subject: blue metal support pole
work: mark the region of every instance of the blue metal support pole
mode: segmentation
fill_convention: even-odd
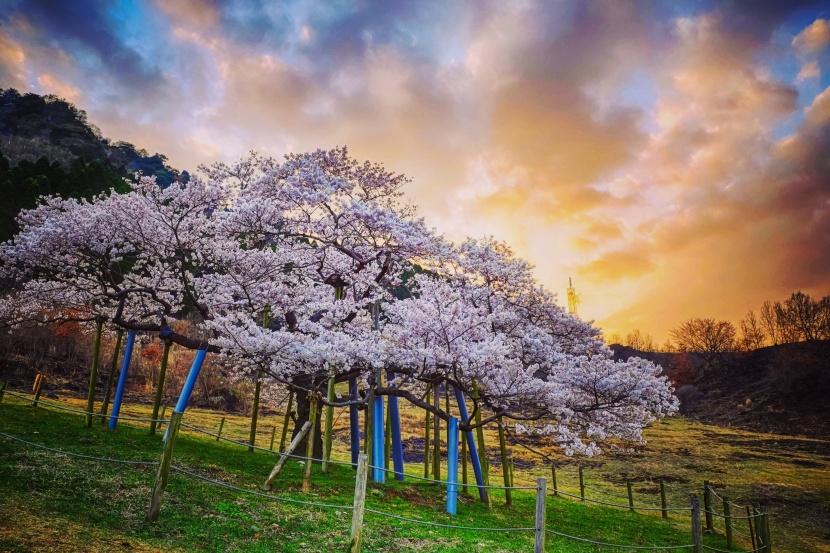
[[[400,481],[404,481],[404,470],[403,449],[401,435],[401,425],[398,398],[397,396],[389,396],[389,415],[391,418],[391,424],[392,454],[394,471],[396,480]]]
[[[128,335],[127,342],[123,359],[115,396],[112,407],[108,428],[111,430],[115,430],[127,379],[128,371],[133,350],[135,338],[135,331],[129,330]]]
[[[465,431],[467,439],[468,451],[473,467],[480,496],[481,502],[486,500],[483,478],[481,466],[477,451],[476,442],[472,431]],[[455,394],[458,404],[460,413],[462,420],[465,424],[469,422],[469,417],[463,394],[460,389],[455,389]]]
[[[197,351],[176,405],[173,412],[184,413],[186,407],[199,374],[207,352],[204,348]],[[168,438],[169,424],[165,432],[164,441]]]
[[[458,418],[452,417],[449,422],[448,429],[448,453],[447,486],[446,511],[450,514],[455,515],[457,510],[458,482],[458,453],[459,443]]]
[[[350,432],[351,460],[353,468],[357,468],[358,457],[360,453],[360,441],[359,418],[357,405],[352,404],[349,408]],[[358,399],[357,378],[349,378],[349,389],[350,399],[355,402]]]
[[[373,481],[381,483],[385,483],[384,458],[385,453],[384,448],[384,407],[383,396],[378,396],[373,399],[374,405],[372,431],[373,429],[373,448],[372,452],[373,460]]]

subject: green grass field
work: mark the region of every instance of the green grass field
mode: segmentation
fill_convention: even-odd
[[[0,437],[0,551],[344,551],[348,542],[355,473],[349,466],[334,466],[329,475],[314,467],[310,494],[301,493],[302,465],[291,460],[276,481],[272,496],[344,507],[330,508],[276,501],[255,493],[275,462],[275,455],[216,440],[185,429],[176,446],[174,464],[201,476],[236,486],[246,491],[227,489],[181,473],[172,473],[158,523],[144,520],[156,467],[149,465],[127,465],[73,458]],[[657,424],[649,433],[650,443],[637,453],[592,460],[586,469],[589,497],[625,504],[625,486],[606,482],[623,476],[670,479],[669,505],[688,505],[688,494],[707,477],[719,491],[738,499],[761,490],[786,491],[794,497],[811,487],[811,508],[827,513],[827,460],[814,452],[801,451],[790,460],[821,465],[808,467],[776,458],[744,458],[753,445],[744,443],[749,435],[676,419]],[[92,429],[83,428],[83,416],[28,404],[7,394],[0,406],[0,431],[38,444],[87,455],[156,462],[161,454],[161,438],[148,436],[147,424],[122,422],[114,433],[95,422]],[[460,496],[457,517],[444,514],[444,488],[433,484],[411,481],[369,485],[366,508],[399,516],[449,525],[489,528],[533,527],[534,492],[513,490],[514,506],[505,508],[502,490],[495,490],[492,510],[479,503],[474,489]],[[640,546],[689,544],[691,540],[688,513],[675,513],[665,522],[658,512],[633,513],[562,498],[548,497],[548,529],[599,541]],[[532,551],[533,532],[496,532],[421,525],[367,512],[364,533],[364,551]],[[819,522],[780,503],[771,505],[775,551],[827,551],[827,536],[803,526]],[[621,551],[548,535],[548,551],[574,552]],[[186,414],[184,422],[215,431],[222,414],[193,408]],[[515,485],[531,485],[539,475],[550,476],[549,466],[537,465],[517,471]],[[235,439],[246,439],[248,419],[228,416],[223,434]],[[565,462],[558,472],[560,489],[578,493],[576,469]],[[650,483],[635,484],[636,505],[660,505]],[[722,521],[715,519],[716,535],[704,537],[705,545],[725,549]],[[404,411],[404,434],[420,435],[416,411]],[[259,445],[269,446],[274,416],[261,418]],[[150,406],[128,403],[121,415],[147,416]],[[336,441],[335,458],[347,459],[347,443]],[[517,464],[530,461],[520,449],[513,448]],[[411,474],[422,474],[423,466],[419,462],[406,467]],[[735,536],[743,551],[750,549],[748,540]],[[336,436],[346,438],[341,419]],[[80,407],[80,400],[59,403]],[[500,482],[496,470],[490,483]],[[784,443],[779,455],[789,451]]]

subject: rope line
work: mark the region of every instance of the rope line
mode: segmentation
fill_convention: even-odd
[[[369,508],[365,508],[363,512],[371,513],[412,523],[430,526],[462,530],[489,531],[505,532],[524,531],[535,531],[535,527],[476,527],[453,525],[420,520],[384,512]]]
[[[634,546],[615,544],[598,541],[569,535],[549,529],[545,531],[557,536],[602,546],[619,548],[623,549],[640,550],[668,550],[689,549],[694,547],[694,545],[664,546]]]
[[[691,511],[691,507],[667,507],[666,509],[655,507],[637,507],[635,504],[634,508],[635,510],[654,511]],[[627,504],[621,504],[611,503],[585,497],[583,501],[609,506],[629,509],[632,507]],[[581,496],[564,492],[560,490],[556,490],[559,495],[563,495],[583,500]]]
[[[53,448],[25,440],[15,436],[0,432],[0,435],[12,440],[42,449],[64,455],[90,460],[121,463],[125,464],[142,465],[158,465],[159,463],[155,461],[140,461],[126,460],[107,457],[100,457],[71,452]]]
[[[126,420],[142,422],[147,422],[168,423],[169,419],[151,419],[122,416],[115,416],[103,414],[62,406],[58,404],[41,400],[35,400],[24,395],[14,392],[6,390],[4,393],[24,400],[28,402],[45,405],[55,409],[89,415],[100,418],[115,418],[119,420]]]
[[[326,508],[343,509],[353,510],[353,505],[341,505],[301,500],[272,495],[247,489],[203,476],[171,464],[171,469],[189,476],[218,486],[253,495],[266,498],[271,500]]]
[[[734,551],[728,550],[724,550],[716,548],[702,544],[702,548],[720,553],[735,553]],[[739,552],[740,553],[756,553],[764,550],[765,546],[758,547],[760,548],[747,551]]]
[[[728,518],[735,519],[754,519],[761,515],[754,515],[749,517],[745,516],[732,515]],[[727,518],[726,516],[716,512],[712,511],[713,510],[702,509],[702,512],[708,513],[717,516],[721,518]]]

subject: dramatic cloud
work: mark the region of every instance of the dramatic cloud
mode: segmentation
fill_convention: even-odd
[[[232,159],[254,148],[272,156],[346,144],[355,156],[380,162],[413,178],[408,190],[430,223],[452,237],[491,234],[507,241],[537,265],[537,276],[553,290],[563,292],[570,275],[584,298],[579,312],[612,332],[640,328],[663,340],[672,326],[689,316],[737,318],[766,299],[778,299],[799,288],[823,295],[830,291],[830,165],[830,102],[826,52],[830,29],[818,2],[644,2],[612,0],[548,2],[360,2],[351,4],[181,0],[131,5],[91,1],[59,3],[17,0],[0,7],[0,86],[64,96],[86,111],[107,136],[168,155],[174,166],[192,171],[200,163]]]

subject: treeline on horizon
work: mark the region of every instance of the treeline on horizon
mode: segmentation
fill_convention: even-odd
[[[53,95],[42,96],[32,93],[23,94],[12,88],[0,90],[0,214],[0,243],[9,239],[19,230],[15,218],[21,210],[36,207],[39,196],[57,194],[65,198],[88,198],[115,189],[118,193],[128,190],[124,180],[139,172],[146,175],[155,175],[158,183],[164,187],[175,181],[188,181],[188,172],[180,172],[167,164],[167,158],[161,154],[150,155],[144,150],[124,141],[114,142],[104,137],[96,126],[88,121],[86,113],[65,100]]]
[[[765,301],[757,314],[751,308],[736,326],[731,321],[708,318],[692,318],[670,330],[670,338],[662,345],[657,345],[652,336],[637,329],[630,332],[624,337],[617,333],[610,335],[606,341],[610,344],[620,344],[640,351],[661,352],[679,352],[716,353],[740,351],[752,351],[767,346],[799,342],[830,339],[830,294],[817,300],[802,291],[796,291],[783,301]]]

